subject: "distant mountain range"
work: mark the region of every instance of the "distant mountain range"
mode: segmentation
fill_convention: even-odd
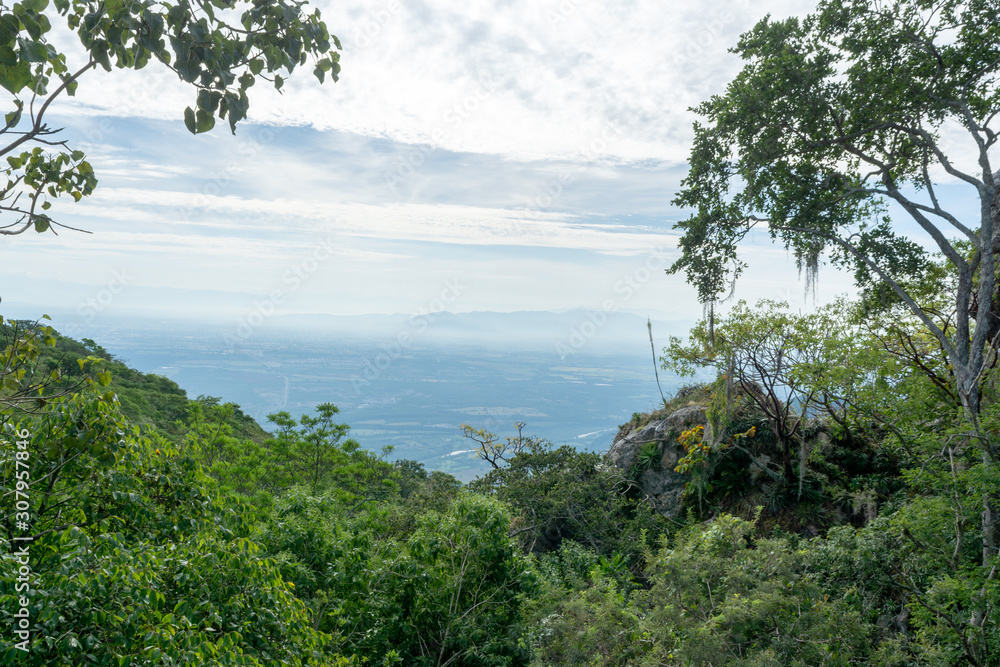
[[[358,338],[377,343],[403,342],[404,346],[454,343],[506,347],[520,347],[557,352],[562,358],[577,351],[646,354],[649,350],[647,318],[635,312],[575,309],[563,311],[467,312],[461,313],[443,312],[416,314],[329,315],[325,314],[275,314],[250,320],[246,317],[224,321],[189,321],[143,317],[120,317],[104,314],[95,318],[85,318],[71,311],[49,310],[55,326],[73,336],[99,339],[116,330],[186,333],[199,332],[199,337],[218,337],[221,346],[241,348],[255,339],[291,339],[326,334]],[[671,335],[685,337],[695,320],[652,318],[653,335],[658,353]],[[38,317],[19,307],[5,309],[7,317]]]
[[[480,344],[526,345],[534,348],[545,347],[564,353],[570,353],[585,347],[593,351],[597,348],[613,347],[618,352],[624,347],[641,351],[649,349],[647,319],[631,312],[576,309],[562,312],[541,311],[440,313],[348,316],[316,315],[297,315],[275,316],[269,319],[264,327],[272,334],[280,330],[325,331],[391,340],[409,336],[414,340],[441,342],[451,340]],[[659,320],[652,320],[654,339],[659,350],[670,335],[684,336],[695,322],[691,320]]]

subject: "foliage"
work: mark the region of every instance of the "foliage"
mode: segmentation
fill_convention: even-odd
[[[362,502],[385,496],[396,485],[392,479],[393,468],[383,460],[392,451],[391,447],[384,448],[379,456],[361,448],[358,442],[352,439],[343,440],[350,430],[346,423],[335,424],[335,416],[340,410],[331,403],[321,403],[316,408],[316,416],[305,414],[300,417],[297,423],[286,411],[270,414],[267,419],[279,427],[274,438],[265,444],[269,451],[268,485],[272,492],[279,492],[299,483],[305,484],[315,494],[326,488],[333,489],[347,501]]]
[[[484,429],[479,429],[467,424],[461,424],[463,436],[474,441],[476,445],[476,456],[487,461],[495,469],[499,469],[505,464],[509,464],[511,459],[523,451],[536,449],[545,445],[542,440],[522,435],[526,422],[515,422],[516,436],[507,436],[504,441],[500,441],[497,435]]]
[[[0,132],[0,156],[7,156],[6,184],[0,192],[0,207],[9,217],[0,228],[0,234],[18,234],[32,228],[41,233],[58,224],[47,213],[54,199],[67,194],[77,201],[93,192],[98,180],[83,151],[68,149],[45,120],[47,111],[62,94],[73,96],[85,74],[99,65],[108,72],[115,68],[140,70],[153,60],[161,63],[196,90],[196,105],[184,109],[184,123],[193,134],[212,130],[216,117],[227,120],[233,133],[238,122],[246,118],[249,108],[248,90],[260,79],[270,82],[280,92],[286,76],[312,58],[316,77],[322,82],[328,72],[336,81],[339,70],[339,40],[330,34],[317,11],[307,15],[304,1],[254,2],[219,0],[173,4],[153,0],[110,2],[56,0],[51,7],[48,0],[25,0],[0,7],[0,83],[12,96]],[[61,52],[49,38],[55,23],[63,23],[78,38],[81,52]]]
[[[296,583],[295,590],[307,600],[316,626],[333,634],[347,651],[373,664],[442,665],[518,664],[517,625],[521,597],[534,586],[526,564],[508,535],[509,515],[496,501],[461,493],[441,511],[423,512],[405,533],[385,533],[382,513],[368,508],[368,515],[345,516],[334,499],[294,492],[279,502],[261,537],[280,564],[285,577]]]
[[[828,600],[807,569],[803,550],[796,550],[788,540],[759,538],[752,523],[724,515],[707,525],[697,526],[662,548],[649,566],[656,583],[649,591],[637,595],[636,605],[646,610],[655,653],[683,664],[779,664],[846,665],[863,661],[868,649],[868,628],[846,604]]]
[[[636,455],[636,463],[640,471],[648,470],[652,470],[657,468],[659,464],[661,456],[660,448],[658,442],[647,442],[641,446]]]
[[[103,360],[93,355],[80,355],[75,357],[73,367],[67,370],[76,378],[67,382],[63,368],[49,367],[45,362],[57,349],[62,338],[52,327],[39,321],[34,322],[10,320],[0,317],[0,334],[3,346],[0,352],[0,407],[20,412],[28,411],[42,407],[48,401],[68,396],[84,386],[98,383],[105,387],[110,381],[110,372],[102,367],[94,378],[83,373],[88,365],[93,369]]]
[[[531,585],[516,545],[508,536],[509,516],[500,504],[490,499],[470,495],[460,497],[447,514],[427,516],[409,541],[407,551],[410,561],[407,565],[423,575],[405,587],[413,600],[409,623],[420,648],[420,660],[409,663],[443,665],[457,659],[462,664],[486,664],[506,657],[510,659],[518,655],[515,638],[510,633],[518,611],[516,601]]]
[[[720,374],[720,388],[716,391],[728,413],[737,390],[763,413],[771,430],[781,447],[782,470],[786,484],[794,485],[796,478],[793,462],[794,450],[798,449],[806,416],[817,405],[818,391],[812,384],[801,381],[796,369],[808,362],[817,363],[816,356],[823,336],[838,334],[836,323],[818,315],[796,317],[786,312],[787,304],[762,300],[751,310],[743,300],[713,329],[705,322],[700,323],[691,331],[691,340],[685,347],[677,337],[672,338],[663,358],[664,367],[692,375],[695,366],[714,366]],[[725,437],[725,418],[712,424],[719,432],[712,435],[719,442]]]
[[[859,614],[843,601],[829,600],[810,569],[806,550],[796,549],[789,539],[761,539],[752,523],[722,514],[710,523],[693,526],[648,555],[645,575],[650,587],[634,591],[592,569],[590,584],[563,590],[560,601],[541,618],[533,635],[533,664],[738,665],[780,664],[797,665],[857,665],[870,654],[872,626],[863,622]]]
[[[12,628],[19,595],[30,598],[31,634],[27,655],[7,642],[2,653],[4,664],[156,664],[167,660],[179,664],[343,664],[328,640],[309,625],[305,607],[281,578],[273,562],[261,558],[258,546],[247,539],[249,514],[239,503],[220,503],[197,464],[162,438],[145,438],[120,415],[113,397],[84,393],[47,404],[39,413],[10,420],[3,441],[2,456],[5,481],[15,478],[15,452],[27,451],[29,463],[24,475],[31,508],[27,527],[5,510],[2,528],[7,537],[0,549],[0,618]],[[29,537],[31,589],[15,591],[16,572],[22,563],[15,554],[14,536]],[[31,433],[23,450],[14,448],[15,434]]]
[[[519,435],[520,451],[468,487],[415,461],[387,462],[353,442],[331,403],[299,419],[276,414],[280,430],[270,438],[233,405],[207,396],[189,402],[179,389],[129,370],[91,340],[80,344],[52,333],[28,362],[26,377],[61,368],[51,392],[81,381],[79,358],[114,372],[106,388],[95,382],[29,410],[5,409],[4,480],[14,480],[15,429],[31,430],[31,492],[33,664],[217,664],[528,665],[590,664],[875,665],[992,664],[1000,644],[994,609],[1000,590],[983,561],[982,497],[1000,484],[995,467],[969,444],[954,402],[929,373],[873,340],[894,335],[843,319],[838,339],[821,340],[787,375],[816,389],[816,414],[838,415],[824,431],[808,418],[798,432],[809,445],[806,496],[761,494],[753,460],[780,451],[763,413],[738,407],[729,414],[725,439],[711,441],[700,427],[682,433],[680,467],[693,473],[708,521],[669,522],[653,514],[627,476],[594,455]],[[8,539],[0,548],[0,622],[13,623],[17,563],[9,539],[22,534],[8,509],[0,526]],[[981,422],[986,433],[1000,425],[995,376],[984,375]],[[141,428],[132,423],[118,395],[128,393],[133,408],[165,402],[159,414],[140,408]],[[701,390],[674,398],[678,405],[711,398]],[[0,648],[0,663],[21,659],[9,643]],[[323,467],[315,488],[305,472],[316,462]],[[839,303],[823,317],[856,312]]]
[[[657,530],[662,528],[662,519],[655,516],[644,502],[627,496],[632,485],[616,471],[603,465],[599,454],[576,451],[567,445],[555,449],[549,445],[537,445],[514,456],[507,467],[495,469],[469,484],[469,490],[494,497],[511,507],[515,514],[511,530],[527,551],[542,552],[557,548],[563,540],[570,539],[605,555],[617,553],[635,553],[637,535],[644,529]]]
[[[421,463],[408,460],[398,460],[392,464],[397,472],[393,478],[397,484],[397,491],[386,501],[391,510],[385,512],[380,530],[400,537],[410,535],[415,529],[419,517],[428,512],[445,512],[463,488],[462,483],[449,474],[439,471],[426,471]]]
[[[137,371],[115,357],[91,339],[76,340],[63,336],[53,329],[32,324],[36,343],[23,382],[46,382],[45,392],[51,394],[69,394],[88,384],[98,384],[113,392],[123,415],[134,425],[147,428],[179,445],[183,444],[194,419],[200,419],[195,415],[208,413],[217,416],[224,412],[228,429],[234,437],[261,442],[269,435],[236,405],[231,403],[219,407],[220,399],[208,397],[189,400],[185,391],[166,377]],[[20,323],[21,331],[25,331],[25,323]]]
[[[572,593],[550,614],[540,619],[532,640],[533,656],[532,665],[588,665],[637,664],[637,658],[642,656],[648,640],[638,609],[627,603],[627,595],[610,578],[598,577],[590,586]]]
[[[889,289],[936,340],[956,375],[955,389],[974,425],[978,411],[978,384],[989,349],[1000,330],[994,233],[1000,214],[995,156],[1000,48],[996,22],[982,22],[1000,9],[994,1],[826,0],[806,19],[764,20],[743,36],[734,51],[747,63],[725,92],[697,108],[707,122],[696,124],[689,173],[675,202],[695,212],[680,224],[682,256],[670,269],[685,272],[704,302],[712,302],[745,267],[737,252],[738,243],[754,227],[764,222],[771,237],[793,251],[799,263],[814,278],[821,252],[829,248],[833,262],[854,269],[858,286]],[[918,301],[921,276],[933,267],[926,245],[935,246],[957,277],[950,300],[954,305],[954,330],[946,331]],[[978,215],[968,224],[943,207],[938,191],[945,179],[957,179],[977,202]],[[968,166],[947,152],[942,136],[951,131],[963,132],[975,152]],[[900,206],[922,232],[907,236],[884,214],[889,203]]]
[[[274,454],[267,444],[269,441],[260,442],[237,435],[238,406],[231,403],[220,404],[218,399],[202,396],[188,404],[187,421],[182,427],[186,432],[183,446],[186,452],[203,466],[206,472],[217,481],[222,489],[251,497],[263,491],[274,472]]]
[[[680,459],[675,469],[679,472],[690,472],[693,468],[705,466],[707,456],[711,450],[709,443],[705,442],[703,438],[704,430],[704,425],[696,425],[690,429],[683,431],[678,438],[678,443],[684,448],[685,456]]]

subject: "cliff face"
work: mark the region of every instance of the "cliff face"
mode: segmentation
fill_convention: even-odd
[[[660,419],[656,419],[641,427],[624,428],[619,433],[606,456],[609,462],[628,474],[639,467],[639,451],[648,443],[654,443],[659,447],[660,458],[657,466],[643,470],[636,479],[641,491],[657,512],[672,517],[679,513],[685,485],[690,479],[689,475],[674,470],[684,451],[677,441],[682,432],[695,426],[707,424],[705,407],[690,406],[681,408]]]

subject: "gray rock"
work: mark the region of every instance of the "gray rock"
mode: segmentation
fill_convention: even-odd
[[[639,451],[647,442],[655,442],[659,445],[662,455],[658,469],[646,469],[637,481],[641,491],[656,511],[670,517],[677,515],[680,511],[684,487],[690,479],[689,475],[674,471],[678,461],[685,455],[683,449],[676,441],[682,432],[698,425],[707,425],[706,408],[699,406],[690,406],[678,410],[663,419],[654,421],[615,440],[606,455],[608,462],[628,473],[636,463]]]

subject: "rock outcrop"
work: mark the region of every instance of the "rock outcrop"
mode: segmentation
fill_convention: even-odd
[[[607,461],[628,474],[637,469],[639,452],[645,444],[653,442],[658,445],[660,453],[659,465],[642,471],[637,480],[640,490],[656,511],[670,517],[677,515],[680,511],[684,488],[690,478],[687,474],[676,472],[675,467],[684,454],[683,448],[678,444],[677,439],[683,431],[707,423],[705,407],[700,406],[689,406],[677,410],[665,418],[652,421],[642,427],[627,431],[623,428],[606,455]]]

